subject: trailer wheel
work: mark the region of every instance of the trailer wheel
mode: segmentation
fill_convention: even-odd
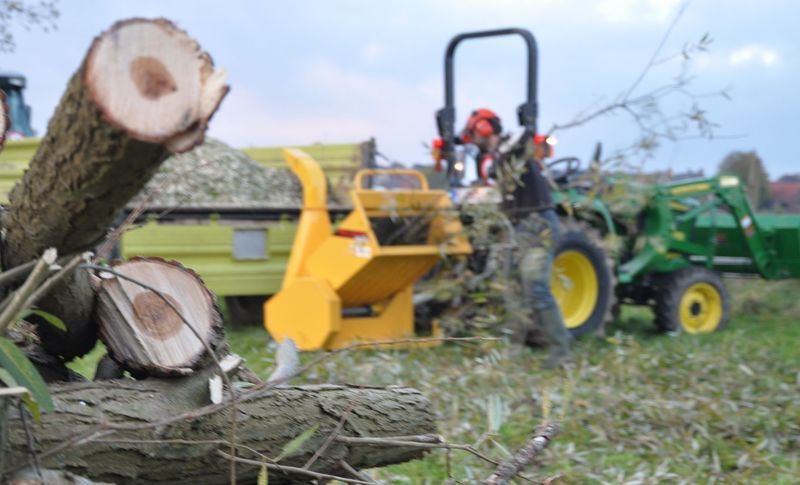
[[[686,268],[663,276],[663,280],[657,286],[654,311],[656,318],[655,322],[659,329],[670,332],[683,331],[692,334],[710,333],[721,329],[727,324],[730,314],[730,300],[729,295],[717,272],[704,268]]]
[[[603,247],[599,233],[589,225],[570,219],[561,219],[562,234],[556,248],[551,277],[551,290],[561,310],[565,324],[573,336],[602,331],[607,323],[611,322],[615,296],[615,276],[613,270],[613,263]]]

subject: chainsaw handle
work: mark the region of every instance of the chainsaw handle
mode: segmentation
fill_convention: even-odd
[[[429,185],[426,177],[420,171],[412,169],[361,169],[355,174],[354,185],[356,190],[364,190],[363,182],[364,178],[372,177],[381,175],[385,175],[395,177],[413,177],[417,179],[420,186],[419,190],[425,191],[429,191]]]

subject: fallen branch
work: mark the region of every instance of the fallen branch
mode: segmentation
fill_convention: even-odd
[[[223,412],[232,407],[269,397],[280,386],[322,363],[344,353],[367,347],[399,344],[423,341],[434,342],[455,342],[460,343],[498,341],[503,339],[491,337],[433,337],[422,339],[403,339],[354,344],[344,348],[322,354],[290,374],[275,380],[258,384],[220,403],[193,407],[185,403],[188,409],[166,413],[162,411],[155,415],[149,417],[149,421],[130,422],[102,420],[92,423],[84,422],[85,426],[68,430],[71,432],[46,440],[41,440],[43,448],[39,455],[40,460],[45,461],[64,456],[66,452],[79,453],[80,448],[94,444],[102,444],[101,439],[117,434],[129,437],[129,432],[140,432],[166,429],[187,422],[194,422],[214,414]],[[141,382],[111,381],[106,384],[121,391],[128,389],[141,389],[139,399],[148,396],[152,397],[153,389],[147,389],[146,384],[150,382],[158,386],[165,386],[165,393],[170,394],[170,390],[176,390],[181,388],[174,385],[181,380],[170,380],[172,388],[161,380],[139,381]],[[31,465],[29,461],[20,459],[5,472],[13,472]],[[81,386],[95,386],[107,383],[96,382],[63,386],[67,389],[79,390]],[[163,439],[155,441],[180,445],[180,440]],[[495,465],[499,462],[478,454],[486,461]],[[348,459],[348,463],[354,466],[361,466],[358,462]],[[400,436],[404,440],[410,436],[417,437],[421,435],[417,434]],[[239,438],[235,446],[239,448],[244,446]],[[147,440],[135,439],[132,441],[146,443]],[[103,266],[97,270],[107,270]],[[187,440],[193,443],[198,440]],[[226,440],[226,445],[232,443]]]
[[[219,412],[158,426],[167,418],[191,413],[208,400],[208,378],[216,369],[209,368],[190,377],[136,381],[109,381],[51,386],[56,411],[42,415],[42,423],[34,428],[41,466],[56,467],[96,480],[117,483],[230,483],[229,459],[217,454],[225,445],[205,444],[229,434],[232,410],[230,406]],[[318,430],[295,451],[281,461],[280,465],[301,469],[324,443],[349,408],[354,411],[342,427],[347,434],[392,435],[425,434],[435,431],[435,421],[429,402],[417,391],[407,388],[367,389],[342,386],[320,385],[274,389],[255,399],[237,404],[238,430],[235,443],[227,443],[237,449],[252,449],[265,456],[279,456],[286,445],[304,431],[316,426]],[[355,468],[373,468],[421,457],[425,450],[408,446],[374,448],[333,441],[307,471],[340,476],[345,473],[338,461],[343,459]],[[9,421],[7,461],[12,467],[27,466],[30,459],[23,425],[19,416],[11,415]],[[238,467],[236,477],[242,481],[255,480],[258,468]],[[127,441],[110,447],[107,439],[112,433]],[[63,445],[76,439],[70,446]]]
[[[57,256],[56,249],[50,248],[44,251],[43,255],[39,258],[25,282],[11,297],[9,301],[0,314],[0,334],[5,333],[9,326],[16,321],[20,314],[26,307],[31,295],[34,295],[37,289],[47,277],[49,268],[55,263]]]
[[[515,455],[499,464],[491,476],[484,480],[483,485],[502,485],[506,484],[526,466],[532,462],[540,452],[546,448],[550,442],[558,433],[559,429],[556,424],[550,423],[538,429],[535,434]]]

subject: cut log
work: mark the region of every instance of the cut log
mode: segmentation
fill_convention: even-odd
[[[147,375],[188,374],[207,346],[211,346],[221,328],[222,319],[213,296],[206,288],[197,274],[175,262],[171,262],[156,258],[136,258],[115,265],[113,270],[155,289],[157,293],[136,283],[110,274],[100,282],[94,316],[102,340],[115,360],[128,370]]]
[[[113,270],[134,280],[155,289],[157,293],[136,283],[108,273],[101,273],[97,291],[97,300],[93,317],[98,326],[100,337],[114,359],[128,370],[141,372],[147,375],[170,375],[191,373],[192,368],[222,326],[222,319],[213,296],[196,273],[175,262],[156,258],[135,258],[112,266]]]
[[[165,145],[172,152],[184,152],[202,142],[207,124],[227,91],[225,71],[214,71],[211,59],[194,40],[168,20],[129,19],[117,23],[95,40],[86,59],[83,80],[89,96],[100,109],[106,120],[124,131],[134,139]]]
[[[111,381],[53,386],[51,390],[57,411],[42,415],[42,423],[32,428],[43,467],[60,469],[96,480],[117,483],[223,484],[228,482],[228,461],[217,452],[228,450],[231,408],[165,425],[154,426],[162,420],[193,411],[209,402],[207,380],[209,369],[184,378],[135,381]],[[256,398],[237,404],[239,457],[261,463],[261,458],[251,450],[276,458],[288,443],[305,431],[317,426],[313,436],[294,453],[279,462],[283,465],[302,467],[342,423],[339,433],[346,436],[402,436],[437,433],[430,402],[416,390],[400,387],[382,389],[319,385],[302,387],[283,387],[265,391]],[[350,477],[342,467],[342,460],[355,468],[373,468],[420,458],[423,450],[388,446],[374,447],[331,441],[310,469],[318,472]],[[13,410],[9,424],[9,443],[6,462],[13,467],[25,467],[30,458],[22,424]],[[51,454],[41,454],[50,449],[92,431],[106,422],[131,427]],[[310,482],[309,478],[270,469],[269,483]],[[259,467],[239,463],[236,474],[242,483],[254,483]]]
[[[184,151],[202,141],[208,122],[228,90],[223,72],[214,70],[210,57],[185,33],[166,20],[131,19],[117,23],[95,39],[81,67],[73,76],[48,126],[47,133],[22,180],[11,192],[9,207],[2,220],[7,237],[2,257],[7,268],[33,260],[47,247],[54,247],[64,256],[90,249],[104,237],[110,225],[128,201],[141,190],[163,160],[173,151]],[[67,358],[81,355],[91,349],[96,341],[95,330],[90,324],[92,293],[86,272],[78,272],[39,303],[41,308],[60,317],[69,329],[65,334],[44,324],[39,326],[44,347],[49,351]]]

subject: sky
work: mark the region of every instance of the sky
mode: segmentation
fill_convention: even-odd
[[[437,136],[433,113],[443,105],[443,58],[448,39],[461,32],[519,26],[533,31],[539,47],[539,124],[541,129],[571,121],[579,113],[603,106],[629,88],[642,71],[684,2],[680,0],[386,0],[270,1],[142,0],[132,1],[60,0],[56,31],[15,29],[16,51],[0,55],[0,69],[21,72],[28,77],[27,99],[33,110],[34,127],[40,134],[93,38],[117,20],[130,17],[167,17],[189,32],[228,74],[231,91],[211,123],[209,134],[235,146],[284,145],[362,141],[374,136],[382,155],[404,163],[431,163],[424,145]],[[758,151],[771,177],[800,172],[800,157],[793,141],[798,132],[800,69],[800,0],[694,0],[689,3],[663,47],[659,58],[676,53],[708,32],[713,40],[708,51],[692,57],[688,73],[694,78],[689,90],[704,95],[725,90],[731,97],[705,96],[699,100],[709,119],[717,124],[715,140],[697,139],[662,144],[645,168],[714,172],[725,155],[734,150]],[[516,124],[515,109],[524,100],[525,50],[517,37],[466,42],[457,51],[455,65],[457,124],[461,127],[472,108],[489,107],[500,113],[507,128]],[[636,123],[620,112],[559,133],[556,155],[588,158],[596,142],[602,140],[606,153],[628,145],[640,137]],[[671,82],[682,70],[678,59],[652,68],[634,93],[639,94]],[[669,116],[688,112],[688,98],[677,96],[664,100],[662,110]]]

